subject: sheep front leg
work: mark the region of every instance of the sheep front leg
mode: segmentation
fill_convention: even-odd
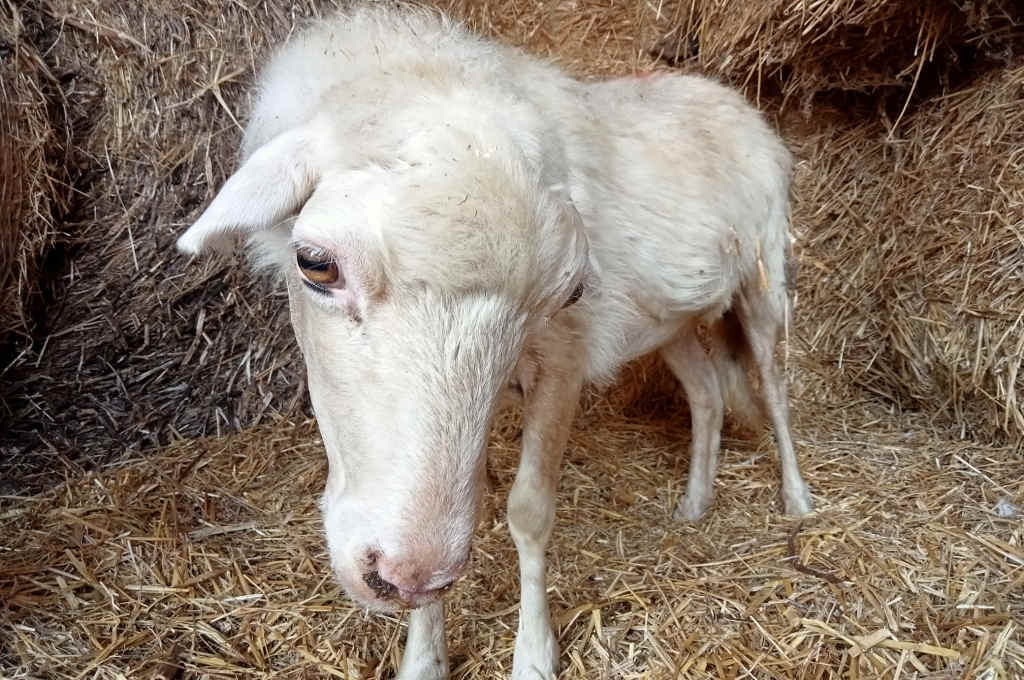
[[[571,341],[552,343],[552,354],[543,358],[532,384],[524,387],[524,426],[521,458],[515,481],[508,499],[508,516],[510,531],[518,552],[521,583],[521,599],[518,630],[513,657],[512,680],[552,680],[557,672],[559,650],[550,619],[546,590],[546,569],[545,550],[549,540],[554,519],[556,490],[560,474],[561,459],[578,402],[582,383],[582,371],[577,352]]]
[[[407,641],[396,680],[447,680],[449,673],[449,666],[445,634],[443,601],[438,601],[412,611],[409,617]]]

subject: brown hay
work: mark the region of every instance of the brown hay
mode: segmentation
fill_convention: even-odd
[[[952,425],[958,436],[988,441],[1000,435],[1016,439],[1024,435],[1024,316],[1024,154],[1024,67],[1020,66],[987,76],[970,87],[926,104],[894,133],[874,121],[806,137],[800,144],[801,163],[795,196],[803,265],[800,282],[800,340],[808,345],[814,362],[830,371],[832,384],[852,383],[900,407],[922,410],[940,425]]]
[[[656,66],[657,58],[653,48],[677,30],[686,17],[686,9],[682,3],[608,0],[592,0],[548,3],[518,0],[441,0],[434,3],[460,17],[481,33],[525,48],[535,54],[551,59],[577,76],[588,77],[626,75],[649,70]]]
[[[257,284],[240,258],[211,258],[188,264],[172,251],[173,238],[194,219],[232,169],[240,122],[246,118],[246,89],[268,46],[282,40],[303,17],[331,10],[333,3],[264,2],[257,7],[206,0],[181,6],[154,1],[127,4],[110,0],[52,0],[41,5],[33,50],[45,55],[45,68],[57,75],[76,162],[76,201],[61,229],[73,237],[73,253],[41,330],[4,371],[0,458],[4,478],[38,486],[117,456],[119,451],[163,444],[176,437],[231,432],[271,419],[309,414],[301,364],[293,343],[282,292]],[[941,420],[957,422],[969,436],[989,436],[980,426],[992,422],[1000,408],[1002,429],[1014,428],[1004,344],[981,347],[993,357],[967,380],[942,377],[962,345],[918,350],[914,334],[899,344],[891,366],[885,353],[872,361],[835,350],[857,339],[867,349],[873,336],[847,337],[879,323],[877,306],[851,306],[839,311],[844,323],[833,323],[843,287],[827,283],[828,269],[804,266],[795,330],[820,351],[802,368],[821,377],[819,403],[852,398],[848,387],[864,387],[896,404],[941,411]],[[700,58],[713,54],[711,26],[726,19],[724,4],[591,1],[558,2],[444,0],[439,2],[484,32],[557,60],[578,75],[626,74],[656,68],[659,50],[702,20]],[[807,262],[842,263],[827,235],[844,212],[821,207],[858,199],[835,192],[857,177],[875,178],[878,187],[888,186],[889,167],[876,162],[871,174],[854,164],[878,149],[876,109],[861,107],[859,132],[821,125],[789,136],[806,160],[796,186],[795,226],[809,240],[802,250]],[[678,388],[656,361],[630,367],[621,389],[606,395],[615,409],[667,409],[679,405]],[[834,46],[835,25],[866,25],[878,3],[804,5],[786,14],[786,31],[811,25]],[[984,49],[1014,45],[1015,28],[1002,30],[992,3],[980,3],[987,32],[963,34]],[[874,203],[863,204],[871,226],[904,223],[903,202],[889,201],[883,211]],[[926,119],[915,128],[887,147],[914,158],[913,144],[928,142]],[[980,389],[990,396],[991,413],[979,420],[969,399]],[[898,34],[899,21],[888,28],[892,44],[917,41],[922,26]],[[792,73],[813,72],[811,43],[807,43]],[[883,382],[848,371],[850,359],[886,376]],[[984,135],[960,142],[979,145],[967,154],[985,160]],[[718,39],[742,34],[734,16]],[[741,58],[727,75],[742,82],[745,77]],[[943,405],[938,396],[955,381],[954,399]],[[822,63],[834,64],[838,55],[821,50]],[[998,339],[996,325],[986,323],[985,337]],[[864,244],[847,240],[855,257]],[[915,170],[930,173],[922,155]],[[824,106],[818,103],[812,121],[819,122]],[[947,159],[938,159],[940,173],[948,170]],[[906,318],[893,309],[885,318]],[[750,26],[765,18],[751,15]]]
[[[922,434],[923,426],[871,409],[851,409],[841,422],[802,417],[796,424],[806,475],[818,499],[818,515],[800,524],[779,515],[777,464],[773,448],[726,440],[717,504],[705,522],[693,527],[671,521],[671,510],[683,487],[688,436],[677,420],[602,418],[575,432],[568,451],[549,570],[552,609],[561,645],[562,679],[753,677],[772,678],[980,677],[1007,680],[1024,675],[1024,642],[1019,614],[1024,604],[1024,525],[1012,509],[1024,506],[1022,463],[1014,449],[958,443]],[[15,678],[143,678],[172,662],[184,667],[183,678],[388,678],[398,662],[404,634],[402,617],[370,617],[351,605],[330,578],[316,502],[324,484],[325,460],[312,423],[280,422],[235,436],[176,444],[151,457],[129,459],[39,496],[0,500],[0,603],[0,676]],[[491,449],[492,511],[479,528],[470,575],[457,586],[447,606],[454,677],[459,680],[507,677],[517,620],[518,576],[503,505],[518,459],[515,418],[500,421]]]
[[[730,0],[698,0],[690,7],[685,20],[662,46],[669,58],[697,55],[702,68],[748,86],[757,95],[770,84],[779,87],[786,98],[797,94],[809,114],[811,98],[818,92],[833,90],[895,94],[899,99],[895,106],[904,106],[927,79],[934,93],[986,63],[1005,64],[1024,48],[1024,10],[1014,0],[982,0],[966,3],[931,0],[896,2],[889,0],[766,0],[758,2],[734,2]]]
[[[40,18],[48,68],[55,73],[68,74],[75,141],[84,169],[72,217],[64,225],[75,245],[59,304],[50,309],[49,325],[5,372],[5,436],[0,443],[5,478],[32,484],[107,460],[121,450],[165,443],[178,433],[191,436],[235,430],[278,413],[299,413],[305,400],[301,368],[293,348],[283,293],[255,285],[242,259],[214,258],[191,264],[173,251],[173,240],[207,202],[232,169],[239,132],[234,122],[243,112],[242,88],[267,44],[282,39],[313,7],[281,2],[250,8],[240,3],[126,3],[110,0],[45,2]]]
[[[39,276],[41,259],[53,245],[57,236],[53,216],[65,203],[67,191],[59,179],[63,171],[52,161],[59,141],[48,115],[45,91],[51,87],[54,79],[35,48],[25,40],[26,27],[21,11],[9,2],[1,2],[0,7],[0,343],[9,342],[12,334],[26,338],[32,329],[30,306],[40,291]]]
[[[41,43],[51,72],[71,75],[70,118],[83,170],[72,215],[62,226],[73,237],[73,257],[46,326],[6,369],[2,412],[8,421],[0,445],[0,465],[8,479],[39,486],[69,470],[74,475],[123,451],[167,443],[177,435],[196,436],[234,431],[271,419],[308,413],[301,360],[294,347],[283,291],[255,284],[242,258],[206,258],[189,264],[173,251],[174,238],[196,217],[234,167],[235,152],[247,107],[246,90],[268,46],[280,42],[303,18],[332,10],[333,2],[265,2],[256,7],[208,0],[190,3],[49,0],[40,11]],[[675,19],[642,3],[597,2],[582,13],[566,4],[551,8],[520,2],[477,3],[454,1],[444,3],[478,27],[553,56],[556,51],[576,73],[625,72],[654,65],[648,46],[660,39],[659,26]]]

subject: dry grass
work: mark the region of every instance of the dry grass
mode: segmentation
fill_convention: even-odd
[[[46,93],[55,80],[35,47],[25,39],[26,22],[17,5],[5,0],[0,5],[0,343],[6,342],[13,333],[26,338],[33,329],[31,306],[40,293],[39,271],[41,259],[57,240],[54,216],[67,200],[68,188],[60,178],[65,172],[55,160],[60,145],[58,132],[51,123]]]
[[[242,260],[210,259],[191,265],[173,251],[174,238],[202,208],[232,169],[239,132],[235,124],[245,109],[242,84],[250,80],[256,59],[270,41],[282,39],[314,7],[281,2],[248,7],[240,3],[126,3],[100,0],[43,2],[40,12],[49,68],[64,75],[62,95],[74,104],[68,119],[85,168],[71,216],[64,225],[76,244],[57,304],[48,310],[48,329],[24,346],[4,376],[7,435],[0,444],[0,456],[11,477],[32,484],[33,475],[73,474],[122,450],[168,442],[177,433],[196,437],[255,424],[277,412],[299,413],[306,396],[294,353],[283,293],[255,287]]]
[[[941,90],[982,64],[1004,64],[1020,54],[1024,10],[1013,0],[983,0],[967,3],[927,0],[897,2],[887,0],[767,0],[760,2],[733,2],[729,0],[697,0],[689,5],[686,20],[663,46],[669,55],[697,55],[703,69],[749,85],[757,93],[766,85],[788,97],[797,96],[809,113],[813,96],[824,91],[854,91],[896,95],[899,107],[911,100],[918,88],[928,83],[928,90]]]
[[[69,259],[44,282],[55,291],[35,335],[16,346],[12,361],[2,367],[0,463],[8,478],[40,489],[56,475],[77,474],[123,450],[165,444],[178,435],[191,437],[237,431],[269,419],[310,415],[301,370],[287,321],[283,293],[255,285],[241,259],[215,258],[187,264],[171,250],[175,236],[191,222],[232,169],[241,123],[247,112],[246,88],[268,46],[288,35],[302,18],[331,10],[333,2],[262,2],[124,3],[111,0],[48,0],[35,5],[34,48],[57,77],[48,98],[49,109],[59,109],[73,163],[74,199],[60,229],[70,237]],[[530,0],[438,0],[484,32],[555,59],[580,76],[623,74],[663,67],[659,55],[690,27],[702,41],[696,53],[705,62],[714,51],[709,41],[724,4],[596,0],[543,3]],[[797,206],[796,223],[828,229],[816,200],[824,187],[843,187],[843,173],[864,173],[836,153],[838,129],[821,131],[813,171],[805,172],[795,192],[809,198]],[[1015,49],[1019,31],[998,19],[997,4],[981,3],[988,18],[962,37],[967,50]],[[870,124],[880,112],[862,111],[869,136],[842,138],[870,163],[878,142]],[[893,402],[960,414],[939,398],[911,399],[889,383]],[[839,21],[831,12],[847,6],[802,4],[819,21]],[[732,67],[716,66],[741,85],[749,75],[740,59]],[[867,227],[902,220],[899,203]],[[849,3],[851,23],[879,3]],[[966,434],[985,438],[988,418],[965,426]],[[778,72],[782,90],[799,71]],[[900,366],[875,365],[877,370],[900,376]],[[803,278],[804,292],[817,290],[816,278]],[[733,22],[714,35],[739,35]],[[857,46],[856,32],[847,32],[843,44]],[[821,41],[836,45],[833,33],[823,30]],[[992,390],[994,408],[1009,401]],[[850,376],[834,372],[832,389]],[[781,103],[764,96],[761,105],[770,109]],[[957,398],[972,399],[974,381]],[[46,191],[35,191],[32,199],[46,203]],[[811,327],[823,327],[811,309]],[[810,60],[812,42],[799,53]],[[791,136],[792,143],[805,146],[802,136]]]
[[[1012,448],[950,443],[871,408],[850,408],[844,422],[805,418],[797,423],[798,446],[820,510],[800,525],[779,515],[777,467],[772,447],[727,440],[716,507],[700,526],[673,523],[670,512],[683,485],[688,434],[677,418],[626,419],[605,408],[585,411],[567,454],[550,568],[550,596],[563,653],[561,678],[823,678],[1016,678],[1024,674],[1024,526],[1018,509],[1024,505],[1024,463]],[[402,617],[370,617],[351,605],[330,579],[316,501],[324,481],[326,463],[312,423],[283,421],[235,436],[176,444],[146,458],[129,459],[36,497],[2,500],[0,529],[6,540],[0,556],[0,675],[9,678],[145,678],[168,659],[185,668],[182,678],[389,678],[402,650]],[[473,552],[473,569],[449,599],[449,638],[455,679],[507,677],[516,626],[517,572],[502,505],[517,462],[516,417],[501,421],[491,449],[492,512],[482,523]]]
[[[965,438],[987,441],[1003,438],[1020,442],[1024,434],[1024,315],[1024,69],[1019,66],[994,72],[966,88],[923,105],[892,134],[879,120],[834,127],[799,139],[798,150],[803,159],[795,198],[803,270],[800,282],[800,340],[810,346],[817,364],[829,371],[832,385],[853,384],[902,408],[916,409]]]
[[[484,34],[525,48],[533,53],[555,61],[578,77],[597,77],[613,75],[628,75],[658,67],[658,46],[674,33],[686,18],[686,7],[680,2],[650,2],[634,0],[574,0],[554,2],[541,2],[534,0],[438,0],[433,3],[454,13]]]

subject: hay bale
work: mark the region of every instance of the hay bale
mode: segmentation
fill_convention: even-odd
[[[551,3],[519,0],[438,0],[433,3],[458,17],[484,35],[525,48],[532,53],[551,59],[577,76],[586,77],[625,75],[648,70],[657,65],[658,57],[654,48],[676,33],[687,18],[688,4],[676,2],[653,3],[645,1],[576,0]]]
[[[244,117],[243,87],[268,45],[283,38],[303,16],[288,1],[270,2],[255,10],[211,0],[181,6],[158,2],[124,3],[116,0],[52,1],[39,11],[38,33],[45,39],[47,65],[67,92],[67,114],[76,160],[82,164],[71,215],[64,226],[70,237],[69,275],[44,329],[8,372],[4,410],[11,415],[0,444],[0,476],[27,481],[35,472],[47,477],[105,462],[122,451],[165,443],[177,435],[196,436],[250,426],[281,411],[299,412],[305,402],[301,362],[293,346],[283,291],[256,285],[243,258],[210,258],[193,266],[174,252],[174,238],[200,211],[233,168],[239,132],[235,121]]]
[[[40,293],[39,266],[41,259],[57,238],[53,215],[64,203],[66,191],[58,178],[61,169],[52,162],[58,138],[49,118],[44,90],[53,79],[35,48],[24,39],[25,26],[21,14],[14,4],[5,3],[0,10],[0,344],[15,334],[24,340],[31,333],[31,300]]]
[[[334,3],[301,4],[271,0],[254,9],[242,4],[200,0],[178,7],[158,2],[124,3],[117,0],[51,0],[38,17],[48,67],[69,93],[64,103],[76,159],[83,163],[70,216],[61,229],[73,234],[73,258],[59,304],[52,306],[45,331],[6,373],[8,426],[0,443],[0,474],[23,481],[29,473],[60,476],[65,468],[102,463],[124,450],[164,444],[180,435],[195,436],[241,430],[265,420],[309,413],[301,362],[288,323],[284,292],[257,284],[242,258],[208,258],[190,265],[173,252],[174,239],[199,213],[233,169],[240,122],[246,120],[248,85],[269,47],[286,37],[305,16],[328,11]],[[634,73],[658,66],[657,46],[695,26],[696,9],[726,5],[634,2],[598,0],[547,3],[519,0],[436,0],[481,31],[556,60],[579,76]],[[678,387],[656,361],[632,367],[618,391],[604,395],[603,407],[610,411],[679,410]],[[849,167],[821,156],[817,181],[832,186],[842,184]],[[816,184],[796,188],[809,198],[797,222],[814,225]],[[891,34],[892,42],[914,43],[920,26],[911,33]],[[820,313],[806,303],[798,307],[797,318]],[[815,280],[804,278],[804,301],[814,292]],[[702,60],[715,52],[710,46],[700,47]],[[839,5],[827,4],[821,10],[839,11]]]
[[[1000,436],[1018,439],[1024,434],[1024,306],[1024,65],[988,75],[967,89],[928,102],[891,136],[879,123],[865,123],[813,137],[802,144],[801,176],[797,179],[797,224],[803,231],[800,306],[807,311],[801,333],[810,353],[824,366],[832,366],[834,382],[849,381],[898,406],[930,413],[936,424],[954,426],[961,436],[987,441]]]
[[[980,61],[1004,62],[1023,47],[1019,26],[1024,17],[1024,8],[1012,0],[982,0],[966,3],[931,0],[898,3],[891,0],[827,0],[811,3],[801,0],[768,0],[761,2],[734,2],[730,0],[696,0],[679,28],[660,46],[671,59],[696,55],[703,69],[752,86],[758,94],[770,81],[786,97],[798,94],[807,108],[814,94],[828,90],[871,92],[879,94],[891,89],[900,96],[900,106],[922,83],[922,76],[931,82],[931,89],[936,92]]]
[[[250,427],[264,420],[309,412],[301,361],[289,327],[285,292],[256,282],[243,258],[208,258],[189,264],[173,251],[174,239],[199,213],[234,168],[240,126],[246,120],[248,86],[268,49],[288,36],[305,17],[332,10],[333,3],[296,6],[284,0],[270,0],[253,11],[242,5],[203,0],[179,7],[158,2],[124,3],[117,0],[52,0],[41,15],[51,70],[73,77],[73,93],[68,97],[74,146],[84,165],[72,221],[74,255],[62,303],[49,320],[52,332],[43,334],[8,373],[12,392],[4,407],[12,415],[6,438],[0,440],[0,462],[10,479],[44,479],[69,467],[100,465],[126,449],[165,444],[176,437],[224,433]],[[438,2],[480,29],[551,56],[557,53],[576,73],[625,72],[655,63],[645,46],[656,41],[659,22],[671,20],[638,3],[595,4],[582,14],[563,4],[551,10],[519,0],[483,3],[448,0]],[[630,26],[649,26],[642,36]]]

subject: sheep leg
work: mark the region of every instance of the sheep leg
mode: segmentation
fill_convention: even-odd
[[[765,304],[757,300],[751,301],[742,295],[736,308],[760,375],[765,403],[773,425],[782,472],[782,495],[786,514],[796,516],[809,514],[813,507],[809,489],[801,475],[789,427],[787,391],[783,376],[777,371],[774,354],[778,336],[779,325]]]
[[[445,633],[443,601],[438,601],[412,611],[409,616],[407,641],[396,680],[446,680],[449,676],[449,665]]]
[[[559,480],[562,454],[565,447],[582,386],[582,373],[574,343],[562,340],[549,343],[552,353],[543,358],[531,386],[524,386],[524,429],[520,464],[508,500],[508,518],[510,531],[518,552],[521,583],[521,600],[518,629],[513,658],[512,680],[551,680],[556,675],[559,655],[558,644],[551,625],[546,591],[546,569],[545,552],[554,522],[556,488]]]
[[[713,498],[724,413],[724,404],[718,379],[713,366],[696,336],[692,327],[686,327],[671,342],[661,348],[660,354],[672,372],[684,387],[691,412],[691,461],[686,495],[678,504],[674,514],[676,520],[697,521],[706,512]]]

